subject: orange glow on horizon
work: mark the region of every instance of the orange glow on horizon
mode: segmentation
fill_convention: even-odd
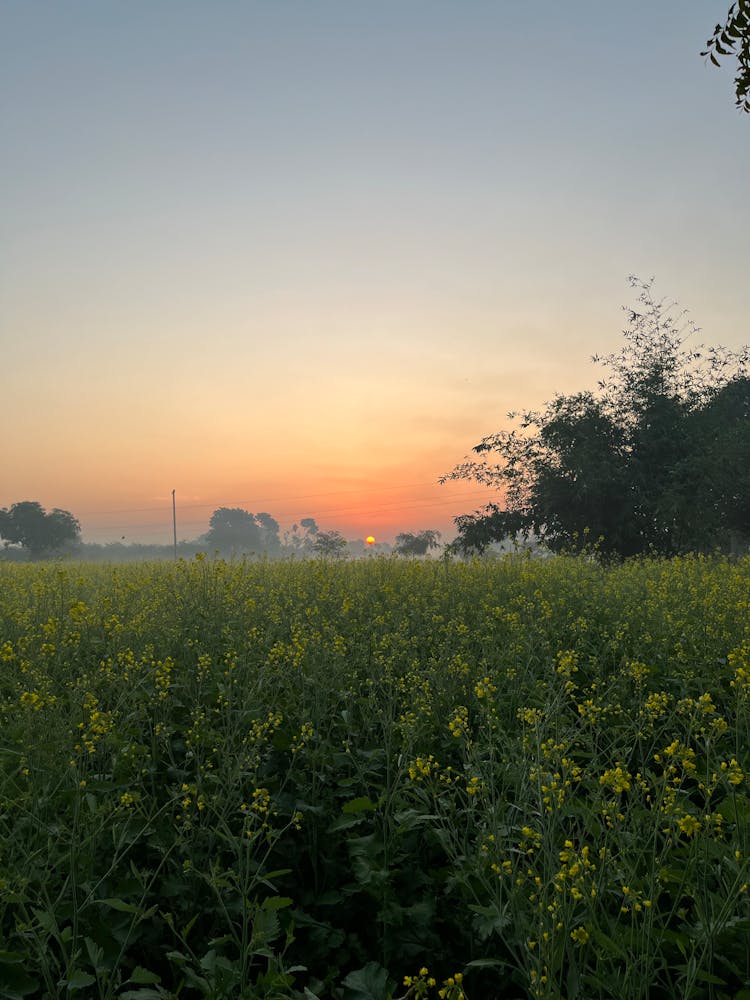
[[[453,517],[483,507],[494,495],[485,488],[469,483],[437,485],[437,475],[450,464],[450,457],[420,470],[390,469],[363,482],[348,469],[348,476],[308,475],[295,480],[269,477],[252,481],[211,476],[200,469],[186,469],[176,463],[169,478],[153,475],[112,477],[100,483],[86,477],[81,488],[73,488],[61,475],[58,482],[44,483],[42,475],[27,477],[16,492],[0,494],[0,508],[21,500],[38,500],[47,510],[57,506],[70,511],[81,523],[84,542],[120,541],[124,535],[128,543],[169,543],[172,531],[171,489],[175,486],[178,540],[193,541],[208,530],[211,513],[220,506],[237,507],[253,512],[268,511],[280,524],[281,536],[303,517],[313,517],[322,530],[339,530],[347,539],[362,539],[368,549],[381,542],[391,542],[399,532],[438,529],[448,539],[454,534]],[[114,494],[109,483],[119,482],[119,492]]]

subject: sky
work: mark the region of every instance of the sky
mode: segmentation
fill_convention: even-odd
[[[735,109],[732,66],[713,69],[699,55],[715,24],[726,16],[728,0],[633,0],[623,3],[487,0],[67,0],[0,0],[0,507],[26,499],[69,510],[80,519],[86,541],[172,541],[172,489],[176,490],[178,537],[195,539],[219,505],[271,512],[285,528],[306,515],[352,539],[435,527],[452,538],[452,519],[493,498],[468,482],[437,483],[482,437],[508,426],[508,410],[540,406],[554,394],[594,387],[598,373],[589,358],[618,348],[632,294],[626,276],[655,277],[654,292],[686,307],[706,342],[736,348],[748,341],[747,210],[750,118]]]

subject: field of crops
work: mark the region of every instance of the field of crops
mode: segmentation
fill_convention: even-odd
[[[750,998],[750,798],[750,561],[687,559],[603,568],[590,560],[564,558],[462,564],[388,560],[223,563],[204,560],[131,566],[0,565],[0,997],[199,997],[481,1000],[534,997]]]

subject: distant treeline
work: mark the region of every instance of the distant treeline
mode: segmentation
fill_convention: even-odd
[[[129,562],[176,558],[191,559],[198,555],[227,558],[288,558],[301,557],[354,558],[370,553],[420,557],[440,548],[441,533],[435,529],[399,533],[392,544],[377,541],[373,538],[348,540],[338,530],[321,530],[313,517],[302,518],[282,535],[278,521],[268,512],[255,514],[240,508],[218,508],[212,514],[207,532],[196,539],[164,544],[117,541],[106,543],[83,542],[79,521],[69,512],[56,509],[48,513],[38,502],[22,501],[0,511],[0,561],[27,562],[39,559],[76,559],[86,561]]]
[[[174,554],[174,545],[125,544],[118,542],[102,545],[82,542],[80,521],[70,512],[56,508],[47,512],[38,501],[20,501],[0,510],[0,539],[4,543],[3,558],[15,561],[76,555],[84,558],[113,557],[129,559],[156,558]],[[211,515],[207,532],[195,540],[178,543],[178,554],[194,555],[200,552],[234,555],[265,554],[275,556],[293,552],[341,550],[348,544],[339,532],[321,532],[313,517],[303,518],[281,537],[279,522],[268,512],[255,514],[240,508],[219,507]]]

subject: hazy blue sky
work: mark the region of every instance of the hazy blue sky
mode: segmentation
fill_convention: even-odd
[[[655,291],[687,306],[707,341],[736,346],[747,341],[750,118],[735,111],[731,70],[707,68],[698,52],[729,4],[695,0],[523,4],[485,0],[128,1],[0,0],[0,328],[3,383],[0,506],[30,498],[80,514],[86,538],[169,538],[172,488],[179,494],[181,538],[203,532],[212,509],[225,503],[269,510],[286,523],[309,514],[351,536],[450,525],[452,515],[475,507],[476,490],[435,484],[480,437],[503,426],[507,411],[595,382],[589,355],[618,346],[629,273],[656,277]]]

